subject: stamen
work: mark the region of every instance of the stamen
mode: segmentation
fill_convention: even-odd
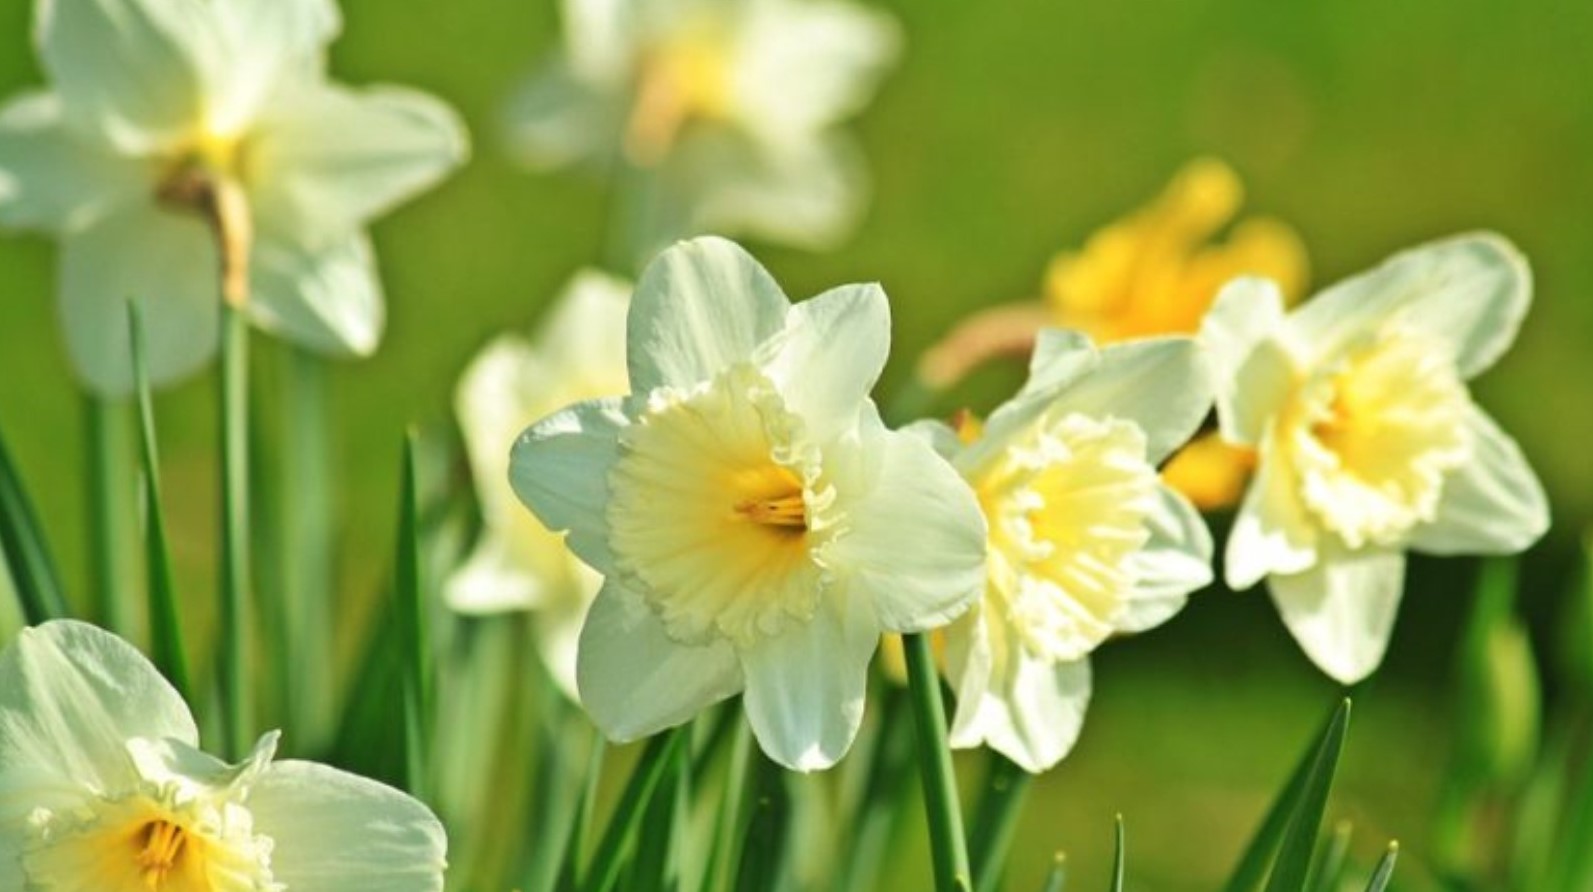
[[[769,499],[751,499],[742,501],[736,504],[735,511],[747,520],[757,523],[776,526],[793,527],[806,527],[806,511],[802,493],[798,491],[780,497]]]
[[[157,892],[183,852],[187,841],[187,834],[182,827],[164,820],[158,820],[146,825],[144,832],[144,847],[135,860],[145,887],[152,892]]]

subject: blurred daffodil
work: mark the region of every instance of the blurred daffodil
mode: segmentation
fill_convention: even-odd
[[[1227,441],[1257,450],[1258,465],[1228,540],[1224,573],[1231,588],[1247,588],[1264,578],[1285,623],[1311,659],[1327,674],[1348,685],[1372,673],[1384,656],[1402,591],[1406,549],[1435,554],[1511,554],[1536,542],[1549,525],[1545,492],[1516,445],[1472,400],[1465,382],[1491,366],[1510,345],[1530,303],[1530,273],[1520,253],[1500,237],[1481,233],[1439,241],[1397,255],[1368,273],[1342,281],[1286,316],[1282,294],[1272,282],[1248,277],[1227,285],[1201,328],[1219,379],[1217,403],[1221,433]]]
[[[848,750],[861,720],[868,665],[883,631],[919,631],[944,624],[965,610],[983,586],[985,528],[972,492],[921,438],[884,428],[869,394],[884,364],[889,345],[889,308],[878,285],[845,285],[793,306],[759,263],[731,242],[705,237],[671,247],[644,271],[629,311],[627,345],[631,396],[580,402],[532,426],[514,446],[510,478],[520,498],[606,580],[582,628],[577,673],[582,704],[610,738],[629,741],[684,722],[708,705],[741,691],[753,732],[769,757],[798,771],[829,767]]]
[[[220,251],[198,210],[219,183],[239,198],[232,238],[247,243],[248,310],[255,324],[315,350],[364,355],[376,349],[385,318],[372,253],[362,230],[366,222],[435,182],[466,155],[466,135],[453,112],[429,96],[391,87],[350,90],[327,82],[322,51],[340,25],[330,0],[37,0],[35,42],[52,89],[23,94],[0,109],[0,223],[48,232],[60,240],[60,303],[69,351],[82,377],[98,392],[125,393],[131,386],[125,305],[131,297],[143,303],[149,375],[156,384],[178,378],[204,364],[217,348]]]
[[[198,733],[186,705],[141,653],[106,631],[76,621],[55,621],[24,631],[0,658],[0,837],[0,888],[90,890],[97,892],[236,892],[289,889],[304,892],[375,888],[397,892],[441,890],[446,844],[442,827],[424,804],[386,786],[314,763],[272,760],[278,735],[265,735],[242,764],[226,765],[196,748]]]
[[[868,188],[860,151],[838,125],[864,108],[896,54],[899,37],[895,23],[883,15],[840,0],[564,0],[564,48],[516,104],[512,126],[522,156],[536,167],[555,167],[586,159],[605,164],[618,156],[625,166],[642,171],[653,189],[641,244],[656,248],[677,237],[711,231],[752,235],[807,247],[826,247],[843,237],[857,221]]]
[[[1299,237],[1286,224],[1269,218],[1247,218],[1234,225],[1225,242],[1214,239],[1239,213],[1244,191],[1238,176],[1222,162],[1205,157],[1187,164],[1155,201],[1091,235],[1082,249],[1057,255],[1046,273],[1041,300],[1004,305],[973,315],[922,357],[919,374],[927,386],[945,388],[994,355],[1026,355],[1042,325],[1080,330],[1101,344],[1154,335],[1194,334],[1221,285],[1240,275],[1264,276],[1277,282],[1287,301],[1299,298],[1307,282],[1307,256]],[[1236,503],[1254,459],[1248,451],[1209,435],[1197,438],[1170,460],[1166,479],[1202,509],[1217,509]]]
[[[989,526],[989,564],[982,601],[946,630],[946,671],[958,699],[950,737],[955,747],[991,746],[1031,773],[1049,769],[1068,753],[1078,736],[1091,689],[1089,654],[1111,636],[1142,631],[1166,621],[1183,606],[1189,593],[1210,583],[1212,542],[1203,522],[1188,501],[1157,478],[1156,464],[1185,442],[1210,410],[1213,389],[1195,342],[1187,338],[1151,339],[1099,349],[1079,333],[1046,330],[1039,336],[1026,386],[982,425],[921,423],[913,429],[930,437],[975,490]]]
[[[494,340],[473,361],[460,381],[455,403],[484,520],[481,538],[472,554],[447,583],[445,594],[451,608],[466,613],[493,613],[511,610],[535,610],[543,659],[566,692],[574,698],[576,643],[585,613],[602,580],[564,546],[563,537],[547,529],[520,505],[506,484],[509,472],[509,444],[528,425],[575,401],[623,391],[626,386],[624,334],[630,285],[590,270],[577,275],[555,305],[549,320],[533,340],[507,334]]]

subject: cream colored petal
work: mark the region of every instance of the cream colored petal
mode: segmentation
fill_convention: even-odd
[[[1399,253],[1373,270],[1344,281],[1319,294],[1290,316],[1287,324],[1295,339],[1321,356],[1335,355],[1346,343],[1384,326],[1394,325],[1435,337],[1452,348],[1461,376],[1467,380],[1491,366],[1511,344],[1530,304],[1532,284],[1527,262],[1512,244],[1497,234],[1483,232],[1461,235],[1430,243]]]
[[[565,591],[565,597],[552,600],[536,613],[535,630],[539,654],[543,663],[558,686],[572,702],[579,702],[579,688],[577,679],[580,637],[588,612],[603,583],[602,577],[582,566],[576,582],[577,592]]]
[[[862,593],[846,591],[844,584],[833,591],[809,621],[791,627],[738,653],[746,679],[744,704],[752,730],[765,754],[788,769],[804,772],[829,768],[846,754],[857,734],[863,712],[869,662],[878,645],[881,629]]]
[[[1253,447],[1260,441],[1269,418],[1278,411],[1293,382],[1288,353],[1278,338],[1284,323],[1284,299],[1276,283],[1266,279],[1246,277],[1229,282],[1220,292],[1202,322],[1199,339],[1212,373],[1216,409],[1223,438],[1232,443]]]
[[[1547,531],[1550,522],[1548,502],[1543,487],[1517,445],[1485,412],[1473,406],[1465,424],[1471,435],[1473,455],[1468,463],[1445,477],[1435,520],[1413,530],[1410,543],[1412,549],[1433,554],[1515,554],[1531,546]]]
[[[842,500],[838,511],[846,517],[847,530],[826,547],[821,558],[832,571],[843,576],[853,595],[872,604],[884,631],[915,632],[942,626],[961,613],[982,593],[985,582],[986,525],[974,493],[952,467],[918,436],[884,430],[869,407],[857,440],[832,447],[825,466]]]
[[[642,274],[630,310],[627,329],[628,367],[632,390],[640,395],[664,385],[686,388],[706,380],[732,364],[752,359],[758,346],[784,329],[791,304],[766,270],[740,246],[722,238],[706,237],[678,243],[657,257]]]
[[[568,532],[566,542],[576,554],[601,573],[613,566],[607,542],[608,528],[606,513],[609,497],[608,473],[619,454],[618,434],[629,422],[617,397],[579,403],[547,417],[524,432],[512,447],[509,478],[515,492],[549,529]]]
[[[574,275],[556,300],[549,316],[539,325],[532,347],[548,366],[546,374],[559,376],[561,384],[573,389],[589,390],[579,397],[595,397],[624,393],[628,388],[625,360],[625,337],[630,298],[635,287],[630,283],[594,269],[583,269]],[[528,389],[546,392],[551,382],[543,381],[538,388],[534,379],[526,378]],[[529,393],[526,400],[537,398]]]
[[[1320,536],[1316,523],[1307,514],[1295,489],[1292,473],[1282,459],[1264,452],[1229,533],[1225,554],[1224,573],[1227,585],[1234,590],[1247,589],[1269,574],[1300,573],[1317,562]]]
[[[277,763],[254,780],[247,802],[257,832],[272,839],[271,864],[273,879],[296,892],[441,892],[448,845],[443,827],[429,808],[417,800],[391,787],[316,763],[289,760]]]
[[[1039,332],[1030,362],[1028,377],[1017,394],[994,410],[984,424],[982,436],[956,457],[955,465],[966,473],[974,473],[989,462],[1002,460],[1015,438],[1022,436],[1067,392],[1089,376],[1099,365],[1100,353],[1089,338],[1081,332],[1059,329],[1044,329]]]
[[[1134,422],[1146,434],[1146,459],[1155,466],[1190,439],[1211,409],[1213,389],[1210,372],[1194,339],[1180,337],[1144,339],[1112,345],[1100,349],[1098,365],[1059,395],[1055,404],[1062,411],[1099,419],[1118,418]]]
[[[383,296],[369,239],[361,232],[312,251],[295,243],[273,238],[257,241],[252,257],[250,314],[255,324],[281,338],[314,351],[339,356],[370,356],[380,343],[386,317]]]
[[[1135,581],[1123,611],[1113,622],[1120,633],[1137,633],[1160,625],[1182,609],[1190,594],[1212,583],[1213,544],[1210,534],[1198,511],[1181,495],[1162,483],[1146,520],[1152,535],[1145,547],[1128,558],[1128,566]]]
[[[95,392],[111,396],[127,394],[133,389],[127,302],[137,299],[142,309],[148,371],[153,387],[168,384],[195,372],[215,355],[220,301],[216,252],[211,234],[197,217],[166,211],[146,202],[125,207],[78,232],[64,236],[60,256],[60,312],[68,349],[78,372]]]
[[[684,646],[669,638],[657,617],[636,593],[626,591],[616,580],[608,580],[593,603],[581,632],[577,662],[577,682],[582,704],[605,735],[617,742],[635,740],[686,722],[703,709],[742,690],[742,673],[733,649],[721,639],[707,646]]]
[[[1339,548],[1324,549],[1316,565],[1303,573],[1269,576],[1267,586],[1286,626],[1316,667],[1342,684],[1351,685],[1370,675],[1381,662],[1389,642],[1403,588],[1405,559],[1402,552],[1369,548],[1355,551]]]
[[[207,14],[214,19],[213,37],[191,51],[196,54],[206,88],[208,126],[220,133],[238,133],[246,131],[264,106],[279,90],[324,77],[324,46],[334,38],[341,25],[339,12],[333,0],[231,0],[208,5]]]
[[[131,737],[170,738],[191,745],[198,744],[198,731],[181,696],[136,649],[111,633],[82,622],[62,619],[24,630],[0,656],[0,775],[9,783],[32,771],[34,779],[49,775],[61,786],[73,785],[108,792],[130,791],[137,780],[125,746]]]
[[[820,443],[845,433],[857,423],[859,405],[868,398],[884,366],[890,346],[890,310],[884,291],[876,284],[841,286],[792,306],[784,330],[762,346],[759,365],[779,389],[788,408],[803,419],[809,436]]]
[[[59,233],[80,229],[120,206],[143,195],[153,188],[145,163],[113,152],[106,146],[66,126],[58,96],[50,92],[24,93],[0,107],[0,224]]]

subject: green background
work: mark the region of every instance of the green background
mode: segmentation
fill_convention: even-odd
[[[753,246],[794,297],[841,282],[879,279],[894,302],[896,350],[884,389],[900,381],[917,351],[969,309],[1033,295],[1049,256],[1154,195],[1182,162],[1200,153],[1228,159],[1248,184],[1247,209],[1283,217],[1304,235],[1318,287],[1424,239],[1476,228],[1498,229],[1517,242],[1534,264],[1537,300],[1514,351],[1475,385],[1475,395],[1520,441],[1551,493],[1556,529],[1527,559],[1525,609],[1546,629],[1578,541],[1593,515],[1593,401],[1588,397],[1593,330],[1593,4],[1564,2],[1067,2],[891,4],[907,30],[906,56],[858,125],[875,173],[877,197],[862,230],[845,248],[824,256]],[[473,352],[494,332],[531,325],[570,272],[599,256],[605,225],[605,188],[575,175],[532,175],[514,167],[502,142],[504,104],[554,40],[553,4],[478,0],[347,0],[345,34],[331,49],[334,75],[355,84],[385,81],[423,87],[459,107],[473,131],[474,159],[456,178],[374,226],[391,315],[385,343],[376,358],[335,368],[340,566],[350,613],[358,613],[389,561],[399,444],[405,424],[446,420],[454,379]],[[1158,889],[1210,888],[1224,872],[1336,692],[1297,652],[1262,595],[1209,592],[1155,635],[1106,647],[1096,663],[1096,698],[1078,751],[1040,785],[1013,858],[1018,888],[1032,888],[1056,849],[1066,849],[1076,883],[1104,880],[1114,812],[1125,814],[1135,884]],[[1469,561],[1415,561],[1388,668],[1360,693],[1335,811],[1356,820],[1356,851],[1370,856],[1392,835],[1406,842],[1401,874],[1418,885],[1435,790],[1444,770],[1449,664],[1473,568]],[[0,238],[0,421],[76,595],[85,583],[82,405],[55,325],[53,246],[36,234]],[[212,380],[205,376],[158,398],[171,530],[184,588],[209,591],[215,522]],[[0,0],[0,97],[41,82],[29,41],[29,3]],[[1017,379],[1013,369],[984,373],[967,395],[986,407]],[[927,869],[912,826],[899,874],[906,889]]]

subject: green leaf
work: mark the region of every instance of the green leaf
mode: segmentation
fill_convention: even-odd
[[[251,687],[245,676],[251,664],[249,653],[251,637],[247,627],[251,614],[249,602],[249,568],[250,552],[248,375],[249,371],[249,326],[246,312],[225,300],[221,308],[219,416],[220,485],[221,501],[219,548],[219,611],[220,638],[216,652],[221,711],[222,749],[227,759],[240,759],[250,737]]]
[[[147,575],[148,616],[152,660],[187,702],[194,702],[193,692],[184,652],[183,639],[165,528],[154,412],[148,377],[141,311],[136,301],[129,301],[128,311],[142,469],[145,518],[145,559]]]
[[[750,726],[740,715],[737,708],[720,806],[715,816],[714,839],[703,881],[702,892],[729,892],[739,870],[742,858],[742,846],[750,819],[751,801],[751,786],[748,782],[752,756],[752,744]]]
[[[1054,856],[1052,865],[1046,876],[1042,888],[1042,892],[1063,892],[1066,879],[1066,859],[1063,853],[1057,852]]]
[[[753,753],[752,803],[742,845],[742,857],[735,888],[739,892],[764,892],[772,887],[771,878],[779,876],[785,858],[793,807],[782,770],[760,752]]]
[[[421,594],[422,578],[417,479],[415,464],[415,435],[410,431],[404,442],[395,573],[395,603],[401,652],[400,665],[404,668],[403,691],[407,789],[418,797],[422,797],[430,742],[431,663],[424,600]]]
[[[1125,830],[1124,823],[1121,813],[1115,819],[1114,852],[1113,869],[1110,887],[1111,892],[1122,892],[1124,884],[1125,872]]]
[[[690,796],[691,762],[690,747],[682,745],[676,749],[654,795],[645,810],[645,817],[639,830],[635,856],[629,867],[630,881],[624,884],[624,888],[641,892],[662,892],[673,887],[679,866],[677,856],[681,840],[679,831],[685,822],[684,805]]]
[[[33,507],[23,487],[4,441],[0,438],[0,544],[26,623],[33,625],[70,615],[59,582],[59,576],[50,555]]]
[[[893,732],[912,719],[908,716],[907,691],[896,685],[890,685],[883,695],[878,724],[871,742],[872,750],[861,792],[852,808],[845,870],[837,874],[836,892],[877,888],[881,882],[879,876],[901,813],[905,790],[914,768],[914,742],[909,735]]]
[[[581,886],[582,892],[607,892],[615,886],[623,866],[625,850],[629,844],[665,774],[675,762],[675,751],[684,746],[689,733],[688,726],[681,726],[649,740],[646,749],[634,770],[609,821],[589,869],[585,872]]]
[[[580,886],[580,871],[586,847],[586,842],[590,835],[607,745],[603,735],[594,733],[581,794],[577,802],[570,832],[565,844],[555,888],[561,892],[572,892]]]
[[[1380,860],[1368,884],[1366,892],[1384,892],[1390,881],[1398,854],[1399,846],[1397,841],[1392,841],[1385,853]]]
[[[972,833],[969,843],[971,863],[978,892],[995,892],[1001,887],[1005,864],[1013,837],[1032,778],[1030,774],[999,754],[991,752],[989,772],[984,793],[972,824]]]
[[[1309,768],[1295,801],[1289,809],[1289,818],[1266,886],[1267,892],[1299,892],[1305,888],[1313,853],[1346,734],[1350,711],[1350,701],[1345,699],[1334,714],[1310,761]]]
[[[1316,857],[1310,869],[1307,887],[1312,892],[1336,892],[1340,887],[1347,861],[1353,826],[1350,821],[1340,821],[1335,825],[1333,833],[1319,846]]]

